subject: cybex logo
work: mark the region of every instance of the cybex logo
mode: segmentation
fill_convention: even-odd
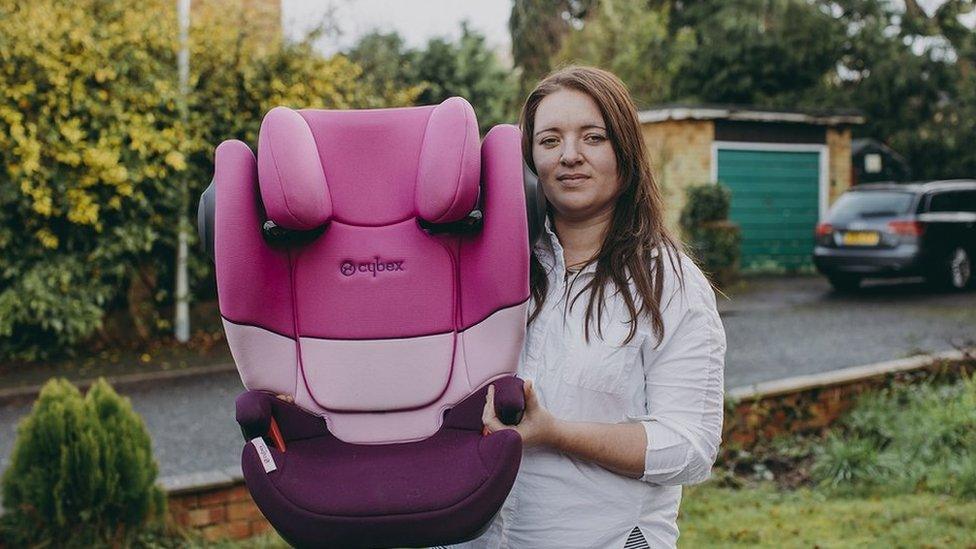
[[[376,255],[373,261],[369,262],[355,262],[351,260],[347,260],[341,263],[339,269],[344,276],[351,276],[359,273],[370,274],[375,278],[379,272],[405,271],[403,264],[405,260],[383,261]]]

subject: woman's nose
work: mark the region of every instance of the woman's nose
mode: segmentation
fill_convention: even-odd
[[[578,148],[574,144],[567,142],[567,144],[563,146],[560,162],[566,165],[574,165],[580,163],[582,160],[582,156]]]

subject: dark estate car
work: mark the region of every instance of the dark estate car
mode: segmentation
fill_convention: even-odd
[[[941,287],[960,290],[972,285],[973,258],[976,254],[976,180],[955,180],[905,184],[887,183],[861,184],[843,194],[830,209],[824,221],[817,225],[813,257],[817,270],[828,278],[836,290],[856,290],[863,278],[921,276]]]

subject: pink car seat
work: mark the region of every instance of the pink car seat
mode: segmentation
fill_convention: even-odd
[[[202,197],[199,212],[201,239],[214,256],[220,310],[226,336],[246,391],[237,398],[237,419],[246,438],[241,463],[247,487],[260,510],[285,539],[296,546],[399,547],[454,543],[477,537],[500,507],[514,482],[521,456],[521,438],[509,429],[483,436],[481,414],[488,384],[496,386],[496,412],[508,425],[519,422],[523,406],[522,384],[514,375],[524,336],[528,298],[529,247],[543,221],[544,205],[537,182],[522,167],[519,129],[509,125],[495,126],[480,143],[474,111],[464,99],[454,97],[436,106],[351,111],[272,109],[260,128],[257,158],[243,141],[225,141],[216,149],[214,181]],[[292,404],[274,395],[291,395]]]

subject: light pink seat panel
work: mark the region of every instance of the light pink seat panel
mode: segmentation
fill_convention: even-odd
[[[215,249],[219,301],[230,345],[246,388],[294,394],[299,405],[324,417],[335,435],[350,442],[379,443],[418,440],[437,432],[443,412],[490,380],[515,372],[522,342],[528,293],[528,249],[518,130],[510,125],[493,128],[479,149],[475,132],[475,160],[464,150],[475,123],[456,101],[446,108],[427,107],[369,111],[298,111],[309,122],[328,187],[332,217],[323,235],[304,246],[283,252],[266,245],[259,230],[265,219],[260,207],[256,160],[245,144],[235,141],[222,143],[215,156],[216,204]],[[417,226],[417,215],[455,217],[471,208],[470,186],[459,183],[468,173],[481,178],[484,221],[481,232],[471,235],[430,235]],[[439,116],[446,130],[431,131],[431,114]],[[425,143],[436,145],[438,153],[421,153]]]

